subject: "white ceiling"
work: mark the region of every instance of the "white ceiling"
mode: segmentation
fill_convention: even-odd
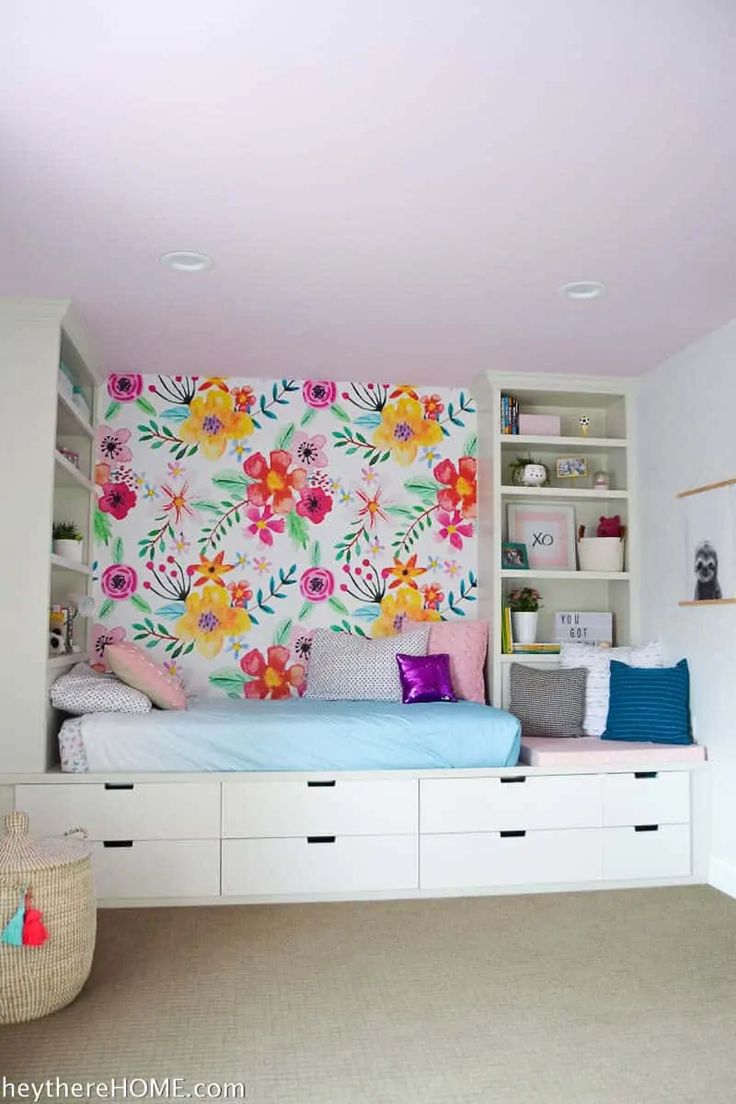
[[[636,374],[736,314],[736,4],[729,0],[151,0],[109,4],[99,0],[22,0],[3,11],[0,77],[0,295],[70,296],[93,332],[108,370],[405,379],[426,383],[466,382],[487,368]],[[171,249],[202,249],[214,258],[214,270],[195,276],[165,270],[157,257]],[[609,293],[595,303],[569,303],[556,292],[559,284],[586,277],[605,281]]]

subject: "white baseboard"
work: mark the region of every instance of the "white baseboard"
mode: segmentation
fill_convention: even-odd
[[[709,870],[709,884],[715,888],[733,898],[736,898],[736,866],[718,859],[711,859]]]

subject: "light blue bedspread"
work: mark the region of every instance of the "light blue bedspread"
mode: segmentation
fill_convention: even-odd
[[[358,770],[499,767],[517,764],[520,745],[519,721],[506,712],[471,702],[417,704],[319,701],[292,699],[283,702],[204,699],[193,702],[187,711],[153,711],[145,715],[93,714],[83,717],[81,731],[89,771],[354,771]]]

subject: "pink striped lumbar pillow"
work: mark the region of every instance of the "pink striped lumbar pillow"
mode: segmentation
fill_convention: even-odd
[[[480,620],[458,622],[431,622],[427,654],[432,655],[447,653],[450,658],[450,671],[455,694],[459,699],[485,703],[484,667],[488,641],[488,622]]]
[[[187,709],[186,697],[180,682],[168,674],[162,666],[152,661],[140,647],[128,642],[108,646],[105,650],[105,659],[113,672],[122,682],[143,692],[159,708],[172,710]]]

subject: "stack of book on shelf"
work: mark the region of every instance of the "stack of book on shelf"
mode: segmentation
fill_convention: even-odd
[[[501,434],[519,435],[519,403],[517,399],[511,395],[505,394],[501,394]]]
[[[508,606],[504,606],[502,612],[502,654],[509,655],[513,654],[524,655],[555,655],[561,653],[561,646],[560,642],[532,643],[522,644],[513,642],[511,611]]]

